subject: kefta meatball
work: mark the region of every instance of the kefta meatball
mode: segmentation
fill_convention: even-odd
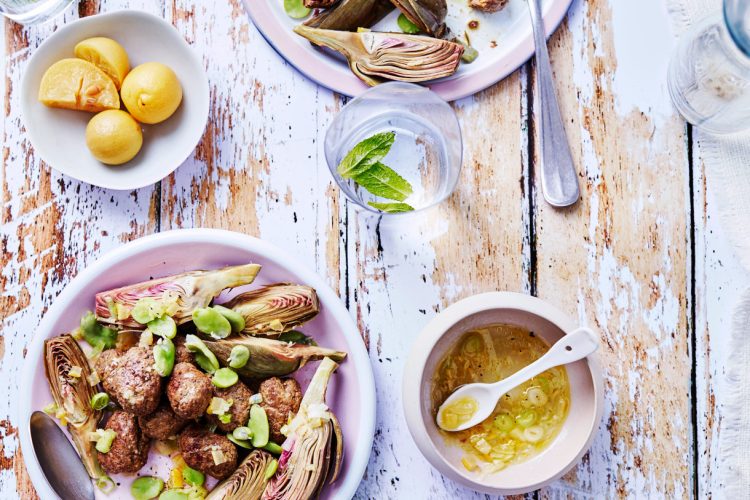
[[[147,416],[138,417],[138,423],[143,433],[148,437],[161,440],[165,440],[177,436],[187,423],[187,421],[175,414],[169,404],[162,403],[155,412]]]
[[[190,363],[195,365],[195,357],[194,353],[190,352],[185,345],[186,339],[185,335],[176,335],[173,341],[175,348],[175,363],[184,363],[182,362]]]
[[[318,8],[327,8],[332,6],[339,1],[337,0],[303,0],[304,6],[309,9]]]
[[[469,7],[485,12],[496,12],[504,8],[508,2],[508,0],[469,0]]]
[[[110,474],[127,473],[136,473],[147,463],[150,438],[142,434],[137,424],[137,417],[125,411],[117,410],[110,417],[104,429],[112,429],[116,434],[109,451],[105,453],[97,452],[99,461],[104,470]]]
[[[123,353],[115,349],[109,349],[100,353],[95,362],[95,369],[101,381],[105,379],[116,365]]]
[[[162,380],[154,367],[154,358],[151,348],[138,346],[131,348],[121,355],[110,355],[102,361],[97,363],[97,370],[105,390],[121,408],[138,416],[154,413],[159,403],[162,391]],[[103,355],[110,351],[104,351]]]
[[[282,427],[288,423],[289,418],[295,414],[299,409],[302,399],[302,391],[297,381],[291,378],[282,380],[276,377],[265,380],[260,384],[259,391],[263,399],[261,405],[264,409],[268,418],[270,430],[270,437],[273,442],[280,443],[285,440],[285,436],[280,432]]]
[[[218,479],[223,479],[229,476],[236,469],[238,455],[235,446],[225,436],[216,434],[194,425],[185,430],[180,436],[179,445],[182,456],[188,466]]]
[[[222,423],[216,415],[210,415],[209,419],[211,423],[216,424],[219,430],[225,432],[231,432],[237,427],[246,425],[249,419],[250,407],[250,397],[254,394],[243,382],[239,381],[228,388],[223,388],[214,387],[213,391],[215,397],[221,398],[227,401],[233,401],[228,413],[232,419],[227,423]]]
[[[175,365],[170,379],[167,386],[167,395],[171,406],[175,414],[184,419],[194,419],[203,415],[211,402],[213,385],[210,378],[191,364],[182,362]]]

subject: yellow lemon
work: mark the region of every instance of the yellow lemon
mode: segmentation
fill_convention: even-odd
[[[122,82],[129,70],[129,61],[127,53],[123,47],[116,41],[105,37],[96,37],[86,39],[78,43],[73,50],[76,57],[92,63],[106,73],[113,81],[118,89],[121,87]]]
[[[135,67],[127,74],[121,88],[121,96],[124,104],[133,117],[142,123],[153,124],[161,122],[170,117],[178,107],[182,99],[182,90],[176,74],[166,65],[156,62],[148,62]]]
[[[129,161],[140,151],[143,141],[141,128],[138,122],[126,112],[121,110],[108,110],[95,115],[89,122],[86,128],[86,144],[95,158],[103,163],[113,165],[119,165]]]
[[[80,59],[69,58],[60,60],[49,67],[42,77],[38,98],[46,106],[70,109],[97,112],[109,109],[120,109],[120,100],[115,85],[108,75],[91,63]]]

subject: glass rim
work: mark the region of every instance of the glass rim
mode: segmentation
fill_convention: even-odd
[[[737,30],[735,19],[730,19],[730,14],[729,10],[730,6],[730,0],[724,0],[722,3],[722,17],[728,32],[729,32],[731,38],[735,45],[745,56],[750,57],[750,33],[742,33]],[[750,8],[747,9],[750,13]]]

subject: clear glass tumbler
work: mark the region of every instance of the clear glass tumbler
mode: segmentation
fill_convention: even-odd
[[[723,134],[739,132],[750,128],[750,0],[724,0],[722,11],[696,24],[682,37],[672,58],[669,71],[669,90],[675,106],[687,121],[711,133]]]
[[[399,82],[389,82],[374,87],[348,103],[334,119],[326,135],[324,146],[326,159],[331,173],[346,196],[359,207],[371,212],[383,213],[371,206],[369,202],[384,203],[393,201],[374,195],[350,179],[343,179],[336,170],[340,162],[354,146],[365,139],[382,132],[391,131],[395,133],[395,142],[381,162],[394,170],[411,184],[413,192],[404,202],[417,210],[425,209],[441,202],[451,194],[458,180],[462,159],[462,142],[460,126],[452,108],[435,93],[422,86]]]
[[[73,0],[0,0],[0,13],[14,21],[23,24],[34,24],[43,22],[52,18],[70,5]]]

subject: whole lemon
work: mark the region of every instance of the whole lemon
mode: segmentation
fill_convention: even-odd
[[[126,112],[121,110],[106,110],[95,115],[88,123],[85,134],[87,146],[95,158],[105,164],[118,165],[128,162],[135,157],[141,148],[143,140],[141,128],[138,122]]]
[[[126,75],[121,88],[121,98],[126,108],[135,119],[143,123],[152,124],[162,122],[171,116],[182,102],[182,90],[176,74],[166,65],[156,62],[148,62],[135,67]]]

